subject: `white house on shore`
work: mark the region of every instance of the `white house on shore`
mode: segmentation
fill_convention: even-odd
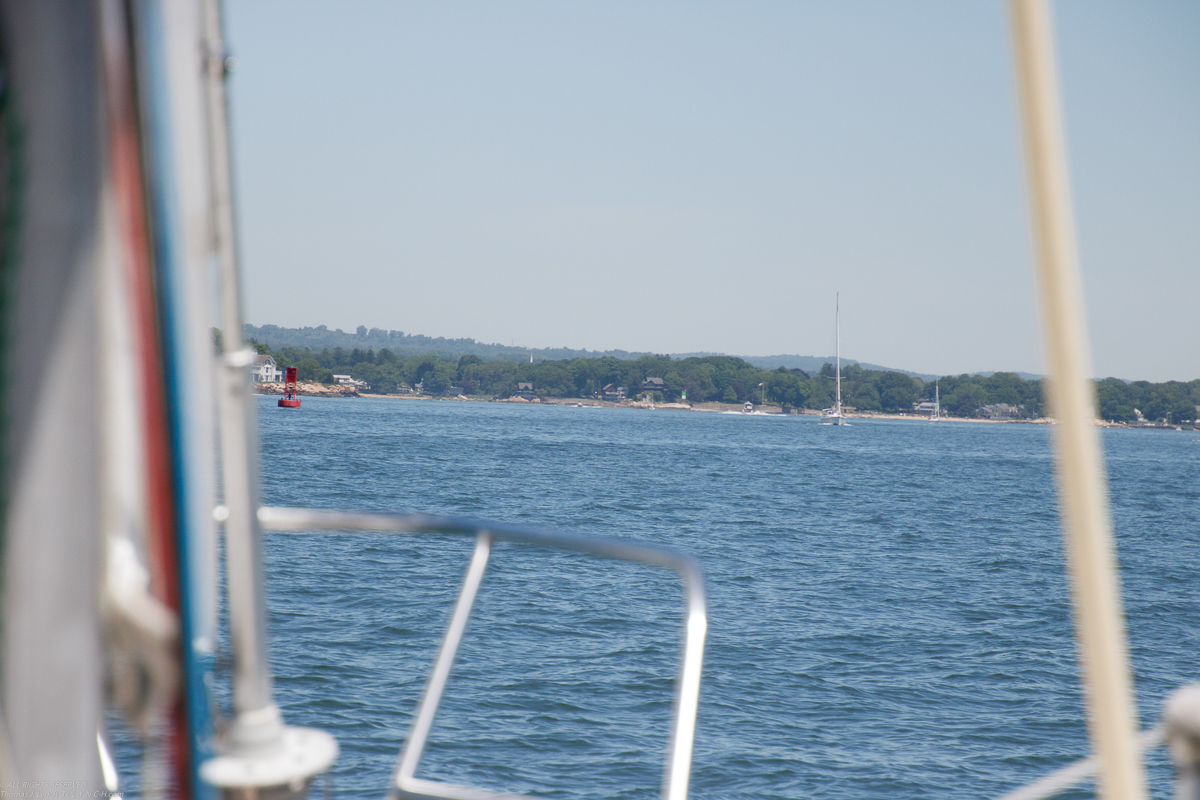
[[[351,375],[333,374],[332,377],[336,384],[348,386],[358,389],[364,389],[369,385],[364,381],[354,380]]]
[[[283,381],[283,373],[277,365],[272,356],[259,354],[255,357],[253,369],[252,368],[253,381],[257,383],[271,383]]]

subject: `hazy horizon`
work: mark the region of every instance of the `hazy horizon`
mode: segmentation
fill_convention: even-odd
[[[558,4],[548,0],[332,3],[328,0],[227,0],[227,37],[239,67],[229,81],[248,321],[292,326],[374,327],[543,348],[754,354],[833,352],[835,293],[841,292],[842,350],[860,360],[933,375],[991,371],[1044,372],[1033,291],[1030,243],[1005,4],[998,2],[838,3],[751,2]],[[1200,4],[1164,0],[1138,4],[1074,0],[1053,4],[1095,375],[1159,381],[1200,376],[1193,310],[1200,281]]]

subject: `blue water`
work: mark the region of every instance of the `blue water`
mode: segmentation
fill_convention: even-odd
[[[282,410],[263,397],[259,405],[264,502],[275,505],[422,511],[552,526],[667,544],[697,556],[707,576],[710,618],[693,766],[693,798],[993,797],[1087,753],[1046,426],[860,420],[845,429],[819,425],[813,417],[765,418],[702,413],[443,402],[305,399],[302,410]],[[655,797],[661,780],[682,616],[679,582],[666,571],[511,545],[497,546],[418,776],[547,797]],[[393,766],[468,559],[471,542],[450,537],[333,534],[269,534],[266,549],[272,649],[278,701],[289,723],[328,729],[342,745],[332,785],[339,797],[380,797]],[[1152,725],[1167,691],[1197,677],[1200,437],[1192,433],[1106,429],[1105,442],[1142,725]],[[1162,750],[1151,761],[1154,795],[1169,796],[1170,774]]]

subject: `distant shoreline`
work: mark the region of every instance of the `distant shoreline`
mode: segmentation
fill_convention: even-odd
[[[493,398],[460,396],[407,395],[362,393],[349,387],[338,387],[310,384],[299,384],[299,397],[334,397],[439,402],[507,403],[518,404],[597,407],[601,408],[623,408],[647,410],[681,410],[712,413],[722,413],[741,410],[744,404],[706,403],[689,404],[679,403],[654,403],[647,401],[628,401],[619,403],[585,398],[538,398],[528,399],[516,397],[497,400]],[[1045,417],[1034,419],[994,419],[942,416],[938,421],[989,424],[1053,425],[1053,419]],[[929,422],[931,418],[925,415],[898,413],[850,412],[843,415],[848,419]],[[1096,420],[1097,427],[1160,430],[1197,430],[1187,426],[1116,423]],[[282,394],[281,390],[274,388],[282,384],[255,384],[254,393],[268,396]],[[779,406],[755,406],[755,410],[771,415],[785,416]],[[809,409],[791,410],[786,416],[820,416],[822,412]],[[318,391],[311,391],[309,386],[320,386]]]
[[[705,413],[722,413],[741,410],[744,404],[705,403],[695,404],[636,402],[616,403],[592,399],[577,399],[561,398],[524,400],[523,398],[498,400],[488,398],[460,396],[454,397],[437,397],[426,395],[389,395],[364,393],[357,396],[373,399],[494,403],[507,403],[537,405],[578,406],[602,408],[621,408],[647,410],[684,410]],[[931,419],[924,415],[850,412],[845,414],[846,418],[866,420],[876,419],[927,422]],[[942,416],[939,421],[993,424],[1053,424],[1052,420],[1045,418],[1026,420],[1019,419],[1001,420]],[[820,416],[822,412],[806,409],[792,411],[785,415],[779,406],[755,406],[755,410],[777,416]],[[1118,424],[1114,427],[1133,427]]]

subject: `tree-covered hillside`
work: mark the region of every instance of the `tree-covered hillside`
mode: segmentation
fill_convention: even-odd
[[[341,348],[345,350],[388,350],[400,357],[434,354],[444,359],[456,359],[464,355],[474,355],[486,360],[527,361],[532,356],[535,361],[612,357],[624,360],[632,360],[651,353],[619,350],[599,351],[579,350],[568,348],[529,348],[484,343],[468,338],[449,339],[360,326],[352,333],[326,326],[289,328],[273,325],[258,325],[244,324],[244,338],[274,348],[301,348],[316,352]],[[763,369],[774,369],[780,366],[802,369],[811,372],[819,369],[824,362],[833,360],[832,356],[773,355],[769,356],[743,356],[745,360]],[[843,358],[843,363],[858,363],[866,369],[889,371],[888,367]],[[725,354],[706,352],[674,354],[676,358],[715,356]]]
[[[618,350],[602,352],[573,350],[569,348],[549,348],[535,349],[480,342],[470,338],[449,339],[360,326],[352,333],[322,325],[315,327],[289,328],[273,325],[256,326],[244,324],[244,339],[276,348],[302,348],[316,352],[341,348],[345,350],[387,350],[399,356],[435,354],[443,358],[457,358],[463,355],[474,355],[486,360],[496,359],[527,360],[532,352],[538,359],[555,360],[589,357],[611,356],[624,359],[633,359],[645,354]]]

